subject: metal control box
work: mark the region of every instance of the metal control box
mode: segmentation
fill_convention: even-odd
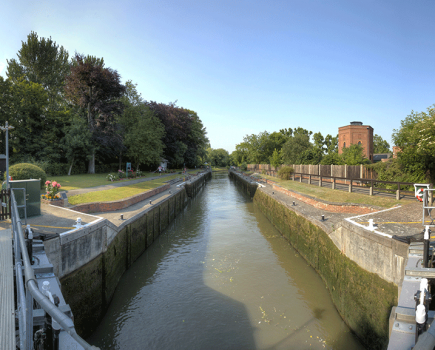
[[[14,192],[17,203],[19,212],[20,218],[24,218],[24,210],[21,206],[26,205],[27,217],[29,217],[41,215],[41,192],[40,179],[31,179],[27,180],[14,180],[9,182],[11,190],[16,189]],[[24,204],[24,191],[17,189],[25,189],[26,200]]]

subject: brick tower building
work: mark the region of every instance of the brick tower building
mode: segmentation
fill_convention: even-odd
[[[359,144],[363,147],[364,151],[364,156],[371,161],[373,161],[373,128],[367,125],[363,125],[362,122],[355,121],[350,123],[350,125],[339,127],[338,132],[338,151],[341,155],[343,147],[348,147],[352,144]]]

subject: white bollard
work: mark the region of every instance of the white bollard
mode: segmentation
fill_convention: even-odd
[[[369,219],[369,224],[368,228],[369,230],[374,231],[374,228],[373,219]]]

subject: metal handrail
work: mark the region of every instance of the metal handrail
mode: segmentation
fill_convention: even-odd
[[[11,214],[13,223],[14,237],[17,242],[15,245],[15,249],[16,257],[19,256],[19,251],[20,249],[24,267],[25,285],[27,292],[29,292],[33,298],[64,330],[86,350],[97,350],[98,348],[89,344],[76,333],[72,319],[66,315],[56,306],[39,290],[26,248],[24,237],[22,230],[22,224],[19,215],[14,193],[11,190]],[[23,333],[20,329],[20,337],[23,336],[28,339],[29,332],[33,333],[33,329],[25,329]],[[27,344],[27,349],[31,349],[31,344]],[[19,342],[25,342],[21,338]],[[23,326],[20,323],[20,328]]]

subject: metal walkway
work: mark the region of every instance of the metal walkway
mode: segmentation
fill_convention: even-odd
[[[15,332],[15,317],[14,294],[13,269],[12,242],[11,232],[10,228],[5,230],[0,230],[0,349],[16,349]]]

